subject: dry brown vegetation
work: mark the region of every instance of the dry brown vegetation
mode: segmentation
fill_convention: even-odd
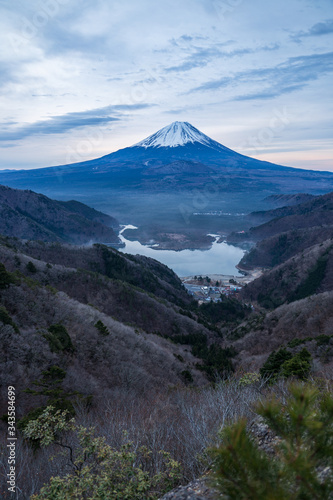
[[[5,412],[5,392],[8,384],[16,385],[20,404],[18,411],[19,418],[40,402],[22,392],[50,366],[58,366],[66,371],[64,390],[78,391],[85,396],[92,395],[94,403],[100,392],[107,396],[117,390],[132,391],[138,395],[157,390],[164,392],[171,387],[181,387],[190,383],[197,387],[209,382],[203,371],[199,369],[202,364],[202,350],[207,339],[208,345],[221,340],[215,330],[208,329],[196,321],[196,314],[180,306],[189,307],[193,304],[179,280],[171,270],[153,260],[123,255],[114,250],[99,246],[84,248],[29,242],[24,244],[18,240],[3,239],[3,243],[0,247],[0,259],[2,263],[2,274],[1,304],[3,311],[0,340],[1,345],[0,370],[2,383],[1,392],[1,415]],[[62,325],[68,333],[71,346],[67,350],[49,334],[54,325]],[[193,342],[199,342],[201,351],[193,355]],[[48,258],[48,263],[32,256],[41,257],[43,249]],[[67,266],[76,263],[82,265],[81,269]],[[191,335],[192,346],[187,344],[187,337]],[[19,249],[28,251],[30,255],[23,253]],[[67,265],[54,263],[64,261]],[[99,269],[101,273],[89,269]],[[220,356],[219,363],[224,363]]]
[[[21,331],[17,334],[11,325],[4,325],[1,330],[1,358],[2,402],[5,403],[5,392],[8,384],[16,385],[19,399],[22,392],[40,373],[51,365],[60,366],[67,371],[65,386],[88,395],[107,394],[110,389],[123,388],[140,393],[159,387],[160,389],[185,383],[181,374],[184,369],[190,369],[195,382],[199,384],[205,380],[202,374],[195,369],[196,359],[181,346],[176,345],[156,335],[150,335],[123,324],[100,312],[94,307],[82,304],[61,292],[56,293],[29,282],[18,286],[12,285],[8,290],[2,291],[2,302]],[[73,354],[51,352],[49,344],[43,336],[52,324],[61,324],[65,326],[71,338],[75,350]],[[103,337],[94,326],[100,319],[109,331],[109,335]],[[183,361],[179,360],[176,355],[181,356]],[[0,411],[5,412],[3,405]],[[27,409],[22,407],[21,413]]]
[[[307,249],[284,262],[265,273],[258,279],[254,281],[245,287],[242,294],[245,299],[258,302],[266,308],[274,308],[286,302],[290,302],[313,294],[333,290],[333,240],[330,239]]]
[[[333,291],[318,294],[289,304],[285,304],[264,315],[258,315],[256,322],[254,318],[250,322],[244,323],[230,333],[233,345],[239,353],[235,360],[239,367],[246,370],[258,370],[272,351],[286,345],[295,339],[301,339],[314,338],[296,348],[296,352],[305,346],[311,354],[314,360],[312,369],[314,374],[326,374],[331,377],[333,373],[333,337],[326,343],[317,343],[315,339],[323,335],[330,337],[333,332]]]
[[[235,378],[216,382],[216,374],[227,375],[234,365],[238,376],[246,371],[257,372],[272,351],[284,346],[294,354],[305,347],[311,356],[311,376],[333,377],[333,243],[327,228],[317,228],[313,231],[301,230],[274,237],[257,247],[258,252],[279,264],[246,287],[242,293],[242,299],[255,304],[254,312],[240,301],[225,299],[222,303],[200,307],[191,300],[178,277],[167,267],[152,259],[122,254],[103,245],[81,247],[0,237],[0,415],[6,414],[6,391],[8,385],[16,386],[17,415],[20,419],[31,410],[47,404],[48,397],[24,392],[51,367],[59,367],[65,374],[61,389],[71,395],[79,424],[95,426],[97,434],[105,436],[108,444],[117,448],[127,440],[133,441],[135,449],[143,445],[152,450],[152,468],[157,472],[160,466],[159,449],[167,451],[182,464],[182,481],[189,481],[203,473],[209,464],[206,447],[216,444],[217,432],[227,423],[242,415],[253,415],[252,404],[273,388],[268,388],[257,376],[245,387]],[[34,453],[20,436],[18,443],[18,499],[26,500],[54,475],[64,475],[68,470],[68,462],[62,457],[50,462],[53,447]],[[0,486],[3,496],[6,489],[4,480]],[[75,438],[70,436],[72,447],[76,446]],[[305,248],[296,254],[298,244]],[[6,426],[0,421],[0,430]],[[0,466],[5,471],[5,461]]]
[[[175,459],[182,463],[182,479],[188,480],[203,472],[207,466],[205,448],[214,442],[218,429],[227,421],[249,410],[247,404],[259,395],[255,388],[244,390],[241,397],[236,383],[225,383],[216,389],[211,386],[204,372],[197,368],[203,361],[191,353],[191,346],[184,343],[188,334],[201,341],[206,335],[210,343],[219,338],[216,331],[210,330],[196,321],[196,314],[191,312],[192,301],[173,272],[154,260],[123,255],[114,250],[99,246],[84,248],[3,239],[0,247],[1,275],[0,292],[2,311],[0,326],[0,415],[6,414],[7,405],[6,396],[8,384],[16,387],[17,419],[23,418],[30,411],[47,404],[48,396],[26,393],[25,389],[35,389],[34,381],[41,380],[42,373],[55,366],[65,371],[62,390],[67,394],[77,391],[78,395],[71,396],[78,420],[85,425],[94,424],[97,434],[106,436],[108,443],[116,447],[131,439],[136,447],[146,445],[153,452],[151,467],[159,471],[159,450],[169,451]],[[50,461],[55,449],[41,450],[34,453],[19,435],[17,450],[18,485],[17,498],[27,499],[55,474],[66,474],[69,465],[63,457]],[[61,325],[69,335],[69,348],[65,348],[51,340],[54,325]],[[6,476],[1,475],[1,494],[6,498]],[[164,337],[176,337],[182,343],[174,343]],[[2,472],[6,471],[6,462],[1,462]],[[189,384],[196,389],[185,389]]]
[[[135,257],[130,260],[113,250],[105,250],[118,258],[123,267],[121,271],[125,279],[116,279],[106,276],[107,271],[99,247],[82,248],[55,246],[51,245],[27,244],[24,248],[30,255],[19,252],[13,252],[12,248],[0,247],[0,258],[8,270],[23,272],[44,287],[47,286],[63,292],[82,303],[91,305],[112,318],[146,332],[170,337],[175,334],[204,333],[212,337],[214,333],[195,321],[195,315],[191,318],[179,313],[181,307],[191,306],[191,299],[183,288],[179,279],[168,269],[155,261],[145,260]],[[40,254],[44,247],[48,263],[29,257],[33,255]],[[33,273],[27,272],[27,263],[32,261],[37,271]],[[99,269],[101,273],[91,272],[89,268]],[[67,266],[74,265],[77,260],[79,269]],[[63,261],[68,265],[53,264]]]
[[[250,405],[264,397],[265,389],[259,384],[241,388],[236,380],[219,383],[216,387],[206,387],[200,390],[177,389],[167,392],[153,390],[141,396],[135,391],[114,390],[112,394],[101,394],[98,405],[88,412],[80,406],[76,406],[77,422],[87,427],[94,425],[97,435],[105,436],[108,444],[117,449],[123,444],[130,441],[134,443],[134,449],[145,446],[152,451],[151,463],[150,467],[158,471],[161,463],[160,450],[168,451],[174,459],[181,463],[182,480],[183,484],[203,474],[212,462],[207,453],[207,448],[218,443],[217,433],[226,425],[241,416],[246,416],[251,420],[254,415]],[[58,451],[55,446],[33,452],[25,442],[20,438],[17,446],[18,492],[17,499],[28,500],[32,494],[38,492],[43,484],[49,481],[51,476],[62,475],[70,471],[68,460],[58,455],[56,459],[50,460]],[[0,488],[4,499],[9,498],[4,479],[1,477]],[[69,436],[67,441],[74,449],[77,445],[75,439]],[[3,471],[6,466],[3,453],[0,466]],[[1,439],[0,448],[5,444]]]

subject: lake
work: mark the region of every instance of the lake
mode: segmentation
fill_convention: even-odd
[[[120,232],[119,237],[125,245],[120,251],[134,255],[137,254],[153,258],[163,263],[173,270],[178,276],[182,277],[196,275],[201,275],[222,274],[240,276],[236,266],[245,253],[242,249],[223,243],[217,243],[218,236],[216,234],[216,239],[211,248],[207,250],[183,250],[179,251],[169,250],[160,250],[147,246],[143,245],[138,241],[131,241],[126,239],[122,233],[127,229],[136,229],[136,227],[131,225],[127,225]]]

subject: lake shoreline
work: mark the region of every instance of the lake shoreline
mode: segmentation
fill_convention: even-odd
[[[122,226],[119,237],[125,246],[119,249],[122,252],[134,255],[141,255],[155,259],[166,265],[170,268],[180,277],[198,274],[206,275],[211,274],[229,274],[238,278],[242,275],[236,267],[244,255],[244,251],[225,242],[219,242],[221,235],[215,234],[207,234],[206,236],[211,242],[210,247],[203,249],[191,249],[187,248],[174,250],[165,249],[160,247],[154,246],[156,243],[150,242],[150,245],[144,245],[138,240],[127,239],[128,230],[136,231],[138,227],[131,225]]]
[[[123,234],[126,239],[130,241],[139,241],[141,245],[147,246],[157,251],[164,250],[176,252],[186,250],[203,250],[201,251],[209,250],[214,242],[214,239],[208,235],[202,235],[191,239],[187,234],[176,232],[173,233],[169,232],[160,232],[157,236],[153,237],[140,233],[137,229],[128,231],[128,228],[120,230],[120,233]],[[223,235],[219,235],[222,243]]]
[[[262,268],[255,268],[255,269],[243,271],[241,270],[244,274],[242,276],[230,274],[208,274],[204,276],[209,278],[213,284],[218,281],[224,284],[228,284],[230,279],[237,281],[237,283],[244,285],[249,283],[256,279],[262,275],[264,271]],[[198,281],[194,279],[198,276],[198,275],[186,276],[180,278],[183,283],[189,283],[192,281]]]

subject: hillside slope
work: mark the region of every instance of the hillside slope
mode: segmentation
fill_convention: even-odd
[[[255,301],[264,307],[269,308],[277,307],[286,302],[292,302],[321,292],[333,290],[333,240],[329,239],[324,242],[315,245],[305,250],[265,273],[261,277],[244,287],[241,295],[247,300]]]
[[[184,288],[181,281],[175,273],[166,266],[155,260],[144,256],[125,254],[107,246],[98,244],[90,246],[80,247],[56,243],[46,243],[38,241],[23,242],[12,238],[4,238],[0,238],[2,246],[2,252],[8,247],[25,255],[52,265],[56,264],[63,267],[79,270],[84,270],[88,273],[102,275],[142,289],[159,297],[175,303],[188,305],[192,300]],[[10,249],[9,253],[13,255]]]
[[[285,304],[264,315],[260,315],[256,318],[242,324],[230,334],[230,341],[238,353],[235,362],[245,370],[258,370],[272,351],[283,347],[290,347],[297,352],[305,346],[315,360],[313,368],[318,374],[324,373],[331,378],[333,366],[333,340],[332,336],[333,328],[333,291],[318,294],[289,304]]]
[[[20,413],[24,413],[32,402],[22,391],[41,375],[42,371],[56,365],[66,371],[65,387],[69,390],[92,396],[97,401],[101,394],[105,397],[119,391],[133,391],[137,396],[147,391],[165,391],[171,386],[183,386],[190,380],[197,386],[208,382],[205,374],[196,367],[202,363],[202,359],[191,354],[191,347],[185,342],[170,342],[169,337],[191,334],[206,338],[211,342],[218,336],[193,319],[180,313],[176,304],[160,298],[125,281],[109,278],[105,275],[36,259],[19,251],[10,244],[8,239],[3,239],[0,248],[0,370],[2,401],[5,401],[6,384],[16,385],[20,402]],[[141,267],[141,277],[153,277],[161,290],[161,294],[176,300],[177,290],[171,283],[163,280],[134,261],[132,270],[137,269],[135,280],[139,280]],[[55,337],[52,328],[58,328],[58,324],[68,332],[60,337]],[[180,287],[179,295],[192,301]],[[72,247],[72,252],[80,256],[80,249]],[[63,255],[70,252],[70,247],[63,247]],[[61,245],[54,246],[59,258]],[[21,245],[34,248],[34,242]],[[0,407],[0,413],[5,412],[5,407]],[[150,279],[146,283],[149,289]],[[153,268],[159,265],[152,263]],[[99,248],[95,249],[97,255]]]
[[[120,242],[114,230],[119,227],[116,220],[81,203],[73,201],[67,202],[60,202],[52,200],[43,195],[28,191],[14,189],[4,186],[0,186],[0,233],[25,239],[32,239],[36,240],[68,242],[76,244],[82,244],[90,242],[103,242],[116,243]]]
[[[152,259],[124,254],[100,244],[84,247],[30,241],[24,242],[16,238],[0,237],[0,324],[2,331],[0,338],[0,375],[2,380],[13,379],[23,391],[41,371],[55,364],[69,373],[68,389],[95,396],[102,391],[110,394],[116,390],[133,390],[135,394],[157,390],[164,392],[168,387],[188,384],[200,385],[232,371],[232,350],[223,351],[220,327],[213,323],[214,310],[201,310],[188,294],[177,276],[167,267]],[[236,325],[251,309],[227,300],[219,305],[219,322]]]
[[[265,201],[268,202],[277,208],[282,207],[296,205],[310,201],[315,196],[305,193],[299,193],[295,194],[287,194],[271,195],[265,198]]]
[[[309,201],[298,205],[279,208],[264,212],[256,212],[249,215],[253,218],[257,219],[259,224],[263,220],[268,220],[268,222],[252,228],[242,237],[256,241],[284,232],[294,229],[303,229],[313,227],[320,227],[333,226],[333,192],[324,195],[315,197]]]
[[[286,206],[273,210],[252,213],[248,217],[257,225],[244,232],[232,233],[227,239],[230,244],[254,246],[247,252],[238,265],[245,270],[257,267],[273,267],[282,263],[313,245],[319,244],[333,236],[333,192],[326,195],[313,197],[309,201],[293,206]],[[262,220],[266,221],[261,225]]]
[[[317,227],[292,230],[278,234],[260,241],[248,252],[244,255],[239,264],[240,268],[246,270],[258,267],[271,268],[284,262],[299,253],[316,244],[319,244],[333,237],[333,226]]]
[[[195,369],[196,359],[181,346],[177,346],[158,336],[150,335],[119,322],[90,305],[85,305],[71,298],[63,292],[55,292],[48,288],[23,279],[2,292],[2,304],[19,329],[18,334],[11,325],[0,323],[1,333],[0,339],[1,345],[0,368],[2,384],[2,401],[5,401],[5,385],[16,385],[19,398],[28,401],[22,392],[35,379],[39,377],[42,371],[56,365],[67,371],[65,386],[71,391],[78,391],[85,395],[91,395],[98,400],[99,395],[110,396],[117,390],[124,391],[133,391],[137,394],[151,390],[164,390],[170,385],[184,385],[183,371],[190,365],[193,380],[197,383],[204,382],[204,376]],[[50,335],[49,328],[59,324],[65,327],[71,339],[72,350],[60,349],[56,351],[47,339]],[[100,320],[107,330],[108,334],[101,334],[95,325]],[[20,409],[24,412],[24,406],[20,400]],[[0,412],[5,413],[5,407],[1,407]]]
[[[212,337],[213,333],[189,317],[179,313],[181,306],[186,308],[191,305],[191,298],[183,288],[180,281],[167,267],[163,278],[161,270],[165,267],[156,263],[156,272],[151,271],[146,263],[140,263],[129,259],[116,251],[102,247],[79,249],[72,247],[48,246],[47,262],[30,257],[44,249],[39,243],[30,243],[21,246],[28,251],[24,253],[18,251],[14,253],[11,248],[0,246],[0,260],[9,272],[22,272],[41,286],[47,286],[66,293],[67,295],[83,304],[91,305],[116,320],[146,332],[171,337],[176,334],[200,333],[207,334]],[[35,270],[29,272],[29,261],[33,264]],[[104,260],[107,259],[107,269]]]
[[[246,321],[228,334],[229,340],[238,353],[235,362],[245,369],[250,367],[255,370],[261,367],[269,354],[282,346],[299,350],[305,347],[313,357],[313,369],[328,371],[333,367],[333,339],[331,338],[333,321],[332,295],[333,291],[333,193],[323,196],[317,197],[297,206],[284,207],[258,215],[259,219],[263,216],[273,219],[260,226],[251,229],[247,235],[239,234],[239,238],[259,239],[255,247],[245,254],[239,265],[242,269],[251,269],[257,267],[266,267],[264,274],[243,288],[241,295],[242,299],[253,303],[258,314]],[[270,234],[268,238],[260,239]]]

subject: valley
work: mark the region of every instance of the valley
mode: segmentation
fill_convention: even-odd
[[[296,0],[171,0],[159,1],[0,0],[0,398],[0,500],[333,500],[333,14],[333,0],[308,1]]]
[[[156,499],[173,486],[195,480],[214,464],[207,450],[216,443],[220,429],[238,417],[253,418],[253,405],[265,395],[284,394],[289,380],[312,378],[322,384],[331,384],[333,365],[333,233],[331,175],[310,173],[303,179],[309,193],[300,193],[291,179],[304,174],[268,164],[256,171],[257,160],[243,159],[186,125],[170,127],[128,151],[115,153],[118,162],[126,153],[133,161],[154,154],[160,157],[144,173],[139,165],[127,165],[127,175],[113,157],[100,159],[98,168],[82,176],[81,166],[63,167],[64,191],[58,192],[50,172],[31,172],[28,190],[0,185],[0,430],[7,428],[7,386],[16,387],[19,454],[19,466],[25,478],[25,498],[29,498],[55,475],[62,477],[68,466],[60,454],[51,464],[52,449],[26,439],[27,429],[51,410],[73,416],[80,425],[90,425],[115,450],[144,449],[142,466],[152,474],[176,464],[180,472],[153,493]],[[207,171],[224,167],[223,155],[234,157],[233,170],[224,189],[207,188]],[[184,160],[169,164],[188,142],[181,155],[206,156],[209,168]],[[29,175],[21,172],[0,174],[26,187]],[[60,194],[58,201],[31,191],[31,187],[44,184],[43,192]],[[113,181],[131,175],[132,186],[114,188]],[[69,433],[69,446],[77,446],[75,434]],[[1,476],[0,488],[7,500],[6,483]],[[175,460],[161,463],[161,452]],[[80,170],[81,184],[71,184]],[[166,139],[186,144],[164,145]],[[104,186],[105,175],[110,176],[110,187]],[[95,186],[89,184],[95,175],[99,178]],[[289,190],[281,192],[288,182]]]
[[[0,0],[0,334],[0,500],[333,500],[333,50],[333,0],[308,1],[296,0],[171,0],[159,1]]]

